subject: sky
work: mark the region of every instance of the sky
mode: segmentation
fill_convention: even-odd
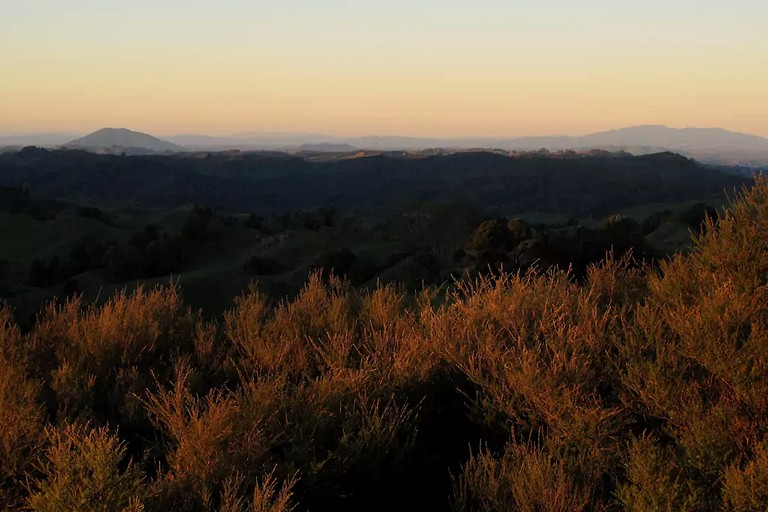
[[[155,134],[320,133],[336,135],[505,136],[582,133],[642,124],[663,124],[676,127],[719,127],[768,136],[768,2],[761,0],[249,0],[0,0],[0,133],[87,132],[103,127],[123,127]]]

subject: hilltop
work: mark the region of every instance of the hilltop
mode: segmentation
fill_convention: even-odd
[[[122,128],[103,128],[83,137],[64,144],[65,148],[111,153],[146,154],[163,153],[185,151],[182,146],[157,138],[151,135]]]

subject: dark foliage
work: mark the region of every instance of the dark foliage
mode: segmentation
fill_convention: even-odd
[[[460,195],[467,205],[502,216],[525,211],[555,212],[568,215],[602,217],[619,209],[656,202],[680,201],[717,195],[748,182],[749,178],[702,166],[681,156],[666,153],[636,157],[624,154],[563,155],[531,154],[514,158],[491,153],[463,153],[446,156],[399,158],[385,156],[315,162],[278,153],[213,154],[206,158],[185,155],[165,156],[133,156],[99,155],[76,150],[38,151],[0,154],[0,185],[25,186],[46,196],[103,205],[132,203],[144,207],[176,207],[186,204],[224,205],[232,211],[262,214],[289,211],[315,211],[319,215],[306,221],[311,225],[331,225],[336,217],[328,204],[352,213],[391,214],[417,201],[455,200]]]

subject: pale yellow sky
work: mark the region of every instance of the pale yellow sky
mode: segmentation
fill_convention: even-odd
[[[86,132],[105,126],[122,126],[161,135],[184,133],[228,134],[240,132],[311,132],[343,135],[506,136],[589,132],[640,124],[719,127],[768,136],[768,8],[765,2],[688,0],[631,2],[546,0],[518,2],[433,0],[341,1],[286,0],[280,3],[239,0],[213,2],[166,1],[27,0],[4,5],[0,23],[0,132]]]

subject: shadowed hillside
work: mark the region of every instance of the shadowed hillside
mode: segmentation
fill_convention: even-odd
[[[230,153],[132,157],[29,148],[0,156],[0,183],[13,185],[0,189],[0,293],[27,323],[50,298],[82,294],[89,301],[123,288],[167,283],[171,276],[182,285],[185,301],[215,316],[255,278],[269,297],[295,296],[310,271],[323,267],[349,279],[355,287],[371,289],[377,282],[397,283],[408,290],[451,282],[456,276],[484,274],[489,268],[526,271],[530,267],[571,269],[578,276],[612,249],[617,257],[631,250],[638,261],[654,261],[690,247],[689,229],[697,232],[702,221],[725,203],[725,192],[746,181],[744,177],[667,153],[639,157],[605,152],[507,155],[488,152],[445,155],[368,156],[336,155],[297,157],[279,153]]]
[[[551,155],[529,154],[513,157],[486,152],[424,157],[388,157],[344,158],[315,162],[278,153],[232,153],[125,157],[74,151],[50,151],[30,148],[20,152],[0,155],[0,184],[24,187],[39,195],[103,206],[130,204],[137,207],[171,208],[190,203],[223,207],[233,212],[268,213],[276,211],[311,210],[331,205],[357,215],[391,214],[417,201],[457,201],[483,212],[506,215],[535,211],[567,215],[601,217],[616,210],[651,203],[672,202],[716,196],[747,182],[746,178],[696,164],[691,160],[669,153],[635,157],[624,154],[603,153]]]

